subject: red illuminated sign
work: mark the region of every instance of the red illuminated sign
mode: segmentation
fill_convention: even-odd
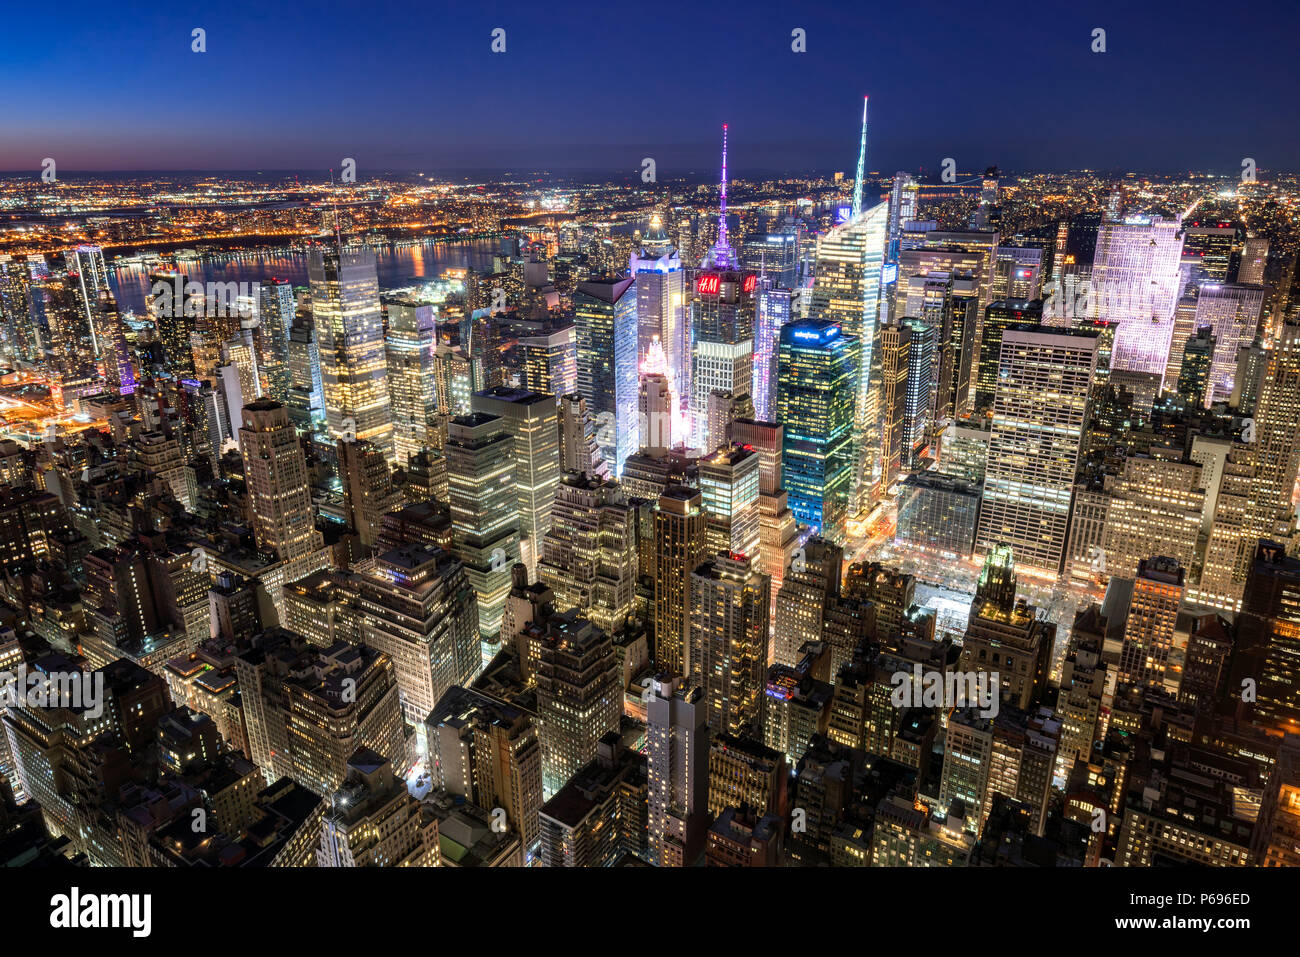
[[[753,292],[756,284],[756,276],[752,275],[746,277],[743,284],[743,289],[744,293],[748,294]]]
[[[715,295],[719,292],[720,284],[720,277],[717,275],[707,275],[699,277],[697,287],[700,294]]]

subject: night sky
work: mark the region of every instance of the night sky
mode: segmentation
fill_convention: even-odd
[[[1007,169],[1240,170],[1242,157],[1253,157],[1261,170],[1300,167],[1300,126],[1295,119],[1300,32],[1300,6],[1289,2],[889,3],[631,3],[327,2],[280,10],[270,2],[149,4],[70,1],[9,4],[0,31],[0,170],[38,170],[43,156],[55,157],[61,171],[153,169],[329,169],[354,156],[362,179],[367,170],[548,169],[639,173],[642,157],[655,157],[661,179],[714,166],[721,123],[730,123],[732,171],[853,169],[862,94],[872,95],[869,169],[935,169],[950,155],[964,173],[995,164]],[[207,53],[191,53],[192,28],[207,29]],[[1106,28],[1107,53],[1091,53],[1093,28]],[[807,53],[791,52],[791,30],[807,30]],[[506,29],[506,53],[490,53],[491,31]]]

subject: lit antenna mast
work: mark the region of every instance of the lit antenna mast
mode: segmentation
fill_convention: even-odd
[[[706,257],[705,264],[708,268],[724,270],[735,268],[736,256],[728,244],[726,217],[727,157],[727,136],[728,124],[723,124],[723,143],[720,200],[718,239]]]
[[[727,243],[726,210],[727,166],[727,135],[728,125],[724,123],[723,128],[723,142],[721,176],[720,209],[718,244],[720,248],[725,247]]]
[[[855,221],[862,212],[862,204],[863,182],[865,174],[865,159],[867,136],[867,111],[869,96],[864,96],[860,148],[857,165],[852,206],[851,221]]]

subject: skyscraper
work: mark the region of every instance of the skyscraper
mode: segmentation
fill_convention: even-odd
[[[391,406],[387,376],[387,364],[375,258],[369,249],[348,250],[312,247],[308,265],[315,332],[317,336],[328,433],[334,439],[349,437],[371,441],[390,457],[394,454]]]
[[[556,488],[550,527],[542,539],[536,578],[553,591],[555,608],[561,612],[573,610],[612,636],[622,633],[634,611],[636,598],[637,556],[636,514],[618,484],[596,476],[568,472]]]
[[[508,823],[520,833],[525,848],[531,847],[540,837],[538,813],[542,805],[542,777],[539,739],[535,714],[465,687],[451,687],[424,721],[435,786],[451,795],[461,796],[479,807],[505,809]]]
[[[985,552],[999,542],[1010,543],[1018,561],[1056,577],[1064,554],[1075,474],[1087,415],[1089,393],[1097,360],[1097,337],[1090,333],[1024,326],[1004,330],[983,498],[976,538],[976,552]]]
[[[686,319],[685,292],[685,276],[680,257],[664,229],[661,216],[656,212],[652,217],[642,246],[631,255],[630,272],[636,283],[636,307],[638,334],[637,366],[645,362],[652,342],[657,338],[664,351],[670,385],[676,395],[680,396],[683,382],[682,368],[689,363],[690,331]]]
[[[1000,300],[990,304],[985,311],[981,340],[979,345],[978,368],[975,386],[975,407],[977,411],[991,409],[997,389],[1001,355],[1002,332],[1009,326],[1040,323],[1042,318],[1042,301]]]
[[[1184,596],[1184,570],[1176,560],[1164,556],[1141,560],[1138,566],[1125,619],[1118,677],[1121,681],[1145,687],[1165,688],[1170,668],[1170,655],[1173,650],[1178,612]]]
[[[606,279],[580,283],[574,296],[578,362],[578,389],[595,424],[595,440],[613,475],[620,475],[623,462],[636,451],[638,370],[637,365],[637,293],[634,279]]]
[[[750,391],[754,401],[756,418],[767,421],[774,412],[779,335],[780,329],[791,320],[792,289],[772,286],[770,277],[761,276],[758,282],[758,298],[756,312],[753,383]]]
[[[259,399],[243,408],[244,424],[239,430],[239,443],[245,471],[245,480],[252,508],[254,533],[259,546],[275,552],[281,560],[292,562],[305,558],[323,549],[323,539],[315,524],[310,485],[304,453],[283,405],[270,399]]]
[[[436,320],[432,306],[410,299],[395,299],[387,301],[389,324],[386,342],[388,377],[396,463],[405,468],[411,457],[428,447],[439,447],[442,443],[441,436],[435,441],[433,433],[438,427],[438,407],[434,371],[434,352],[436,345]]]
[[[324,396],[319,352],[314,327],[310,321],[294,321],[289,334],[288,350],[289,362],[289,397],[286,401],[296,428],[306,431],[313,431],[325,422]]]
[[[249,648],[238,655],[234,663],[244,710],[251,760],[261,768],[269,783],[285,775],[320,795],[331,793],[345,778],[348,759],[359,746],[369,747],[383,757],[400,764],[405,763],[406,747],[394,667],[390,657],[369,647],[338,641],[324,648],[308,644],[302,636],[278,627],[252,637]]]
[[[659,866],[690,866],[702,851],[709,820],[707,805],[709,776],[708,764],[709,731],[704,690],[677,677],[662,673],[653,680],[652,695],[647,705],[647,740],[649,805],[648,824],[650,861]]]
[[[691,576],[691,673],[703,684],[709,729],[716,734],[738,735],[757,733],[766,665],[771,601],[770,579],[759,570],[757,556],[721,551],[695,569]]]
[[[1233,391],[1239,349],[1250,344],[1260,332],[1260,323],[1265,294],[1264,287],[1233,284],[1201,284],[1197,296],[1193,328],[1210,327],[1215,343],[1209,377],[1211,398],[1208,402],[1228,400]]]
[[[382,517],[389,511],[402,506],[402,493],[393,486],[390,468],[382,450],[370,442],[358,440],[337,442],[338,472],[344,495],[344,516],[349,527],[366,547],[374,546],[378,541]]]
[[[891,484],[903,468],[912,466],[918,451],[924,446],[930,410],[930,377],[932,369],[933,330],[917,320],[903,320],[898,323],[883,324],[878,331],[878,346],[881,370],[879,380],[882,474],[886,485]]]
[[[579,393],[562,396],[559,403],[561,456],[562,472],[584,472],[590,475],[598,474],[608,478],[610,474],[594,436],[594,426],[583,398]]]
[[[535,575],[543,537],[550,528],[552,506],[561,475],[559,442],[560,436],[555,396],[521,389],[499,387],[474,394],[471,400],[472,411],[497,416],[514,441],[515,484],[522,556],[531,574]]]
[[[841,325],[845,337],[856,341],[861,354],[855,360],[854,397],[855,412],[852,484],[847,508],[850,515],[857,513],[870,495],[877,493],[881,478],[878,405],[871,380],[879,358],[875,355],[875,340],[880,317],[881,282],[887,238],[888,204],[881,203],[833,229],[818,239],[816,257],[816,279],[811,296],[809,316]],[[785,345],[784,330],[781,341]]]
[[[281,279],[263,280],[258,286],[258,320],[259,362],[266,376],[270,397],[288,405],[291,385],[289,342],[296,315],[296,302],[291,284]]]
[[[843,549],[823,538],[814,536],[807,541],[797,553],[775,598],[774,629],[774,663],[793,668],[797,666],[802,656],[800,651],[806,643],[822,640],[826,607],[840,596],[843,558]]]
[[[747,394],[752,384],[756,277],[741,272],[737,255],[728,238],[726,198],[727,190],[727,128],[724,124],[718,237],[695,272],[691,291],[690,312],[692,347],[689,381],[691,427],[690,446],[707,449],[709,439],[708,404],[710,395],[718,391],[735,395]]]
[[[341,584],[339,592],[349,598],[361,634],[368,645],[388,655],[394,663],[405,721],[418,730],[432,709],[452,686],[467,685],[481,668],[477,600],[462,563],[438,547],[411,545],[381,553],[368,571],[356,573]]]
[[[519,346],[523,351],[521,386],[527,390],[559,396],[569,395],[576,391],[578,383],[576,333],[573,322],[547,322],[530,335],[520,335]]]
[[[1179,265],[1182,249],[1179,221],[1155,216],[1134,215],[1121,220],[1105,220],[1098,231],[1092,276],[1094,295],[1091,315],[1118,323],[1111,368],[1164,374],[1171,344],[1175,307],[1181,290]]]
[[[321,867],[362,867],[366,866],[435,867],[439,860],[438,825],[436,818],[424,813],[420,803],[395,773],[391,761],[364,746],[353,753],[347,763],[347,775],[340,788],[328,797],[322,823],[322,831],[317,861]]]
[[[732,446],[718,451],[700,461],[699,484],[706,517],[706,550],[708,554],[725,551],[750,556],[757,555],[759,542],[760,457],[756,451],[739,446]]]
[[[795,516],[830,540],[839,542],[844,539],[854,467],[855,391],[860,357],[859,340],[842,334],[840,324],[826,320],[800,320],[787,325],[781,329],[776,420],[784,426],[783,483]]]
[[[446,451],[454,550],[465,565],[471,584],[478,596],[480,633],[485,642],[485,657],[499,634],[503,610],[510,588],[511,566],[520,559],[518,498],[515,486],[515,440],[499,417],[484,413],[474,413],[451,420]]]
[[[548,796],[558,792],[575,773],[595,758],[599,741],[608,732],[617,731],[622,710],[622,697],[620,661],[609,635],[587,621],[571,613],[551,617],[542,628],[537,679],[537,698],[540,721],[544,793]]]
[[[691,612],[691,575],[704,558],[706,518],[699,492],[676,484],[666,489],[659,499],[654,515],[654,542],[655,546],[654,593],[655,659],[662,668],[678,675],[689,676],[691,664],[689,649]]]
[[[646,450],[653,455],[662,455],[673,446],[672,427],[675,416],[675,400],[669,379],[664,374],[642,374],[638,399],[639,415],[639,448]]]

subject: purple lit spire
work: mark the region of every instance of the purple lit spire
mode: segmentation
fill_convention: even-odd
[[[716,269],[734,269],[736,264],[736,255],[728,243],[726,219],[727,212],[726,203],[727,171],[727,138],[728,124],[723,124],[723,141],[718,239],[705,260],[705,267]]]
[[[727,241],[726,212],[727,166],[727,136],[728,124],[723,124],[723,138],[720,197],[720,214],[718,240],[719,246],[725,246]]]

